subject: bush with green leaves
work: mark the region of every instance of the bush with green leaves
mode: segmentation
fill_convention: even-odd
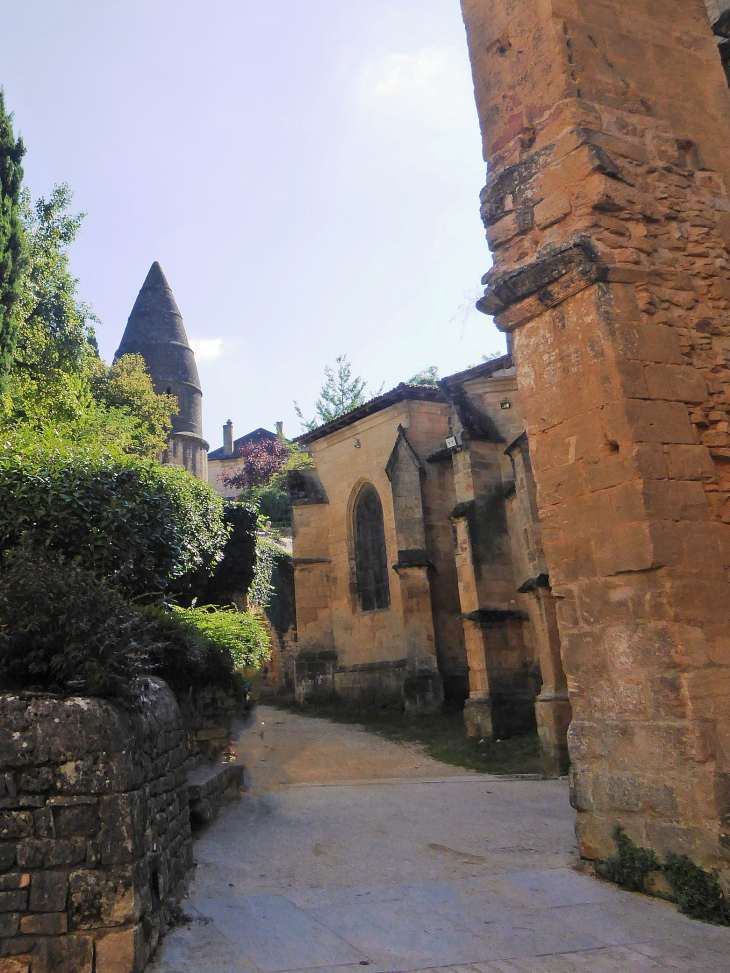
[[[118,590],[60,554],[54,557],[26,543],[0,563],[0,686],[11,691],[48,691],[66,695],[86,695],[134,700],[132,689],[135,678],[152,674],[164,678],[178,695],[214,685],[232,692],[240,692],[244,682],[237,670],[261,665],[270,656],[271,644],[266,620],[259,614],[220,610],[151,606],[131,607]]]
[[[615,826],[613,836],[617,849],[616,853],[606,861],[597,864],[596,871],[600,877],[613,882],[630,891],[641,892],[646,891],[646,880],[652,872],[664,873],[672,887],[680,912],[698,920],[717,925],[730,926],[730,900],[725,894],[716,875],[702,868],[685,855],[668,854],[664,864],[652,849],[636,845],[620,826]]]
[[[730,926],[730,900],[725,895],[715,875],[703,869],[685,855],[681,856],[670,854],[664,867],[677,899],[679,911],[693,918],[717,925]]]
[[[216,565],[212,576],[191,589],[197,605],[211,605],[230,606],[238,596],[248,592],[254,579],[257,559],[257,507],[238,502],[227,502],[224,508],[224,523],[229,531],[221,560]]]
[[[616,827],[613,834],[617,847],[617,853],[599,866],[599,871],[600,876],[617,884],[628,891],[643,892],[646,878],[651,872],[661,869],[661,864],[655,853],[650,849],[646,849],[635,845],[622,828]]]
[[[65,446],[43,450],[28,448],[28,443],[0,442],[0,550],[14,549],[26,541],[75,560],[81,566],[119,587],[127,596],[148,598],[165,593],[173,586],[178,594],[211,573],[221,556],[228,532],[223,520],[223,502],[210,485],[197,480],[180,467],[164,466],[133,457],[115,457],[103,451],[76,451]]]
[[[263,613],[256,611],[241,612],[233,608],[193,608],[185,609],[177,607],[172,609],[175,618],[185,626],[189,642],[210,649],[229,652],[237,669],[258,668],[271,657],[271,639],[267,623]]]
[[[9,555],[0,566],[0,686],[10,690],[42,690],[68,694],[85,694],[103,697],[128,695],[133,679],[147,669],[156,641],[155,634],[146,628],[117,590],[63,557],[55,559],[25,544],[21,549]]]

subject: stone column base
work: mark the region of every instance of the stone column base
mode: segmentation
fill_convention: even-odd
[[[434,714],[441,711],[444,698],[441,676],[437,671],[424,669],[410,672],[405,678],[403,686],[403,696],[405,712],[409,714]]]
[[[546,779],[567,775],[570,765],[567,740],[567,734],[572,715],[571,705],[566,691],[541,694],[534,703],[540,741],[542,774]]]
[[[465,701],[463,714],[467,738],[489,739],[493,738],[493,731],[491,701],[488,695],[476,697],[471,697]]]

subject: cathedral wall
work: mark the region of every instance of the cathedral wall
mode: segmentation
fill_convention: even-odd
[[[464,681],[464,656],[448,509],[452,498],[442,492],[451,486],[449,471],[437,471],[424,460],[442,445],[448,429],[446,403],[404,401],[393,405],[310,444],[316,475],[328,502],[293,506],[293,522],[299,652],[298,679],[312,693],[316,687],[346,695],[402,696],[406,680],[417,665],[436,670],[436,645],[445,647],[438,660],[454,681]],[[376,488],[382,507],[387,557],[390,605],[385,609],[362,611],[357,596],[353,524],[353,508],[360,489],[367,483]],[[393,567],[399,563],[399,543],[412,544],[398,535],[392,485],[386,471],[401,426],[418,456],[423,458],[425,477],[422,494],[404,498],[417,523],[420,516],[429,559],[435,558],[433,579],[426,564],[404,565],[398,574]]]

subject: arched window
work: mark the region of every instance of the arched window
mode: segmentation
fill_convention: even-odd
[[[357,594],[363,611],[371,611],[388,608],[390,603],[387,556],[381,500],[375,488],[368,484],[363,487],[356,500],[354,511],[354,540]]]

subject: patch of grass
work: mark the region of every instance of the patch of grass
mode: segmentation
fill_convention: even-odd
[[[367,731],[396,742],[421,745],[427,755],[444,763],[484,773],[499,774],[540,774],[539,740],[536,732],[498,742],[490,740],[470,740],[466,738],[462,712],[454,711],[428,716],[413,716],[404,714],[394,707],[354,706],[339,701],[328,703],[312,703],[302,706],[267,700],[268,704],[305,717],[324,718],[337,723],[360,726]]]

